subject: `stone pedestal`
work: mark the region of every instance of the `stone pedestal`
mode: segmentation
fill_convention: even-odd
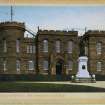
[[[80,58],[79,56],[78,63],[78,71],[75,77],[74,78],[74,82],[95,82],[95,78],[92,77],[89,73],[87,69],[87,64],[88,58],[85,56],[81,56]]]

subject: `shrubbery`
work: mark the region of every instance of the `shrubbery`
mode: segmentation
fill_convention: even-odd
[[[72,76],[61,75],[63,76],[56,76],[52,75],[54,76],[50,75],[40,75],[26,74],[28,75],[23,74],[19,75],[20,74],[15,75],[17,74],[12,75],[14,74],[4,74],[0,75],[0,81],[68,81],[72,79],[70,77]]]

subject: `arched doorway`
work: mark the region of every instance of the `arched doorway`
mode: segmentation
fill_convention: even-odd
[[[62,73],[63,67],[63,63],[60,59],[56,64],[56,75],[61,75]]]

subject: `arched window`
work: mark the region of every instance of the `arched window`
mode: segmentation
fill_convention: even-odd
[[[98,42],[96,46],[96,48],[97,54],[101,54],[102,52],[102,43],[100,42]]]
[[[72,70],[73,68],[73,62],[70,60],[68,60],[67,65],[67,70]]]
[[[98,61],[97,64],[97,71],[101,71],[102,67],[102,62]]]
[[[43,68],[44,70],[48,70],[48,62],[49,61],[45,60],[43,62]]]
[[[73,45],[73,41],[68,41],[68,53],[72,53]]]
[[[57,40],[55,44],[57,54],[58,53],[60,53],[60,40]]]
[[[48,52],[48,40],[43,40],[43,52]]]

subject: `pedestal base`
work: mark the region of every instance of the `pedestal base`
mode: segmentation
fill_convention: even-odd
[[[72,81],[72,82],[81,83],[95,83],[97,81],[95,79],[91,78],[77,78],[77,77],[73,80]]]
[[[72,82],[83,83],[83,82],[86,83],[90,83],[88,82],[92,83],[96,82],[95,77],[95,75],[94,74],[90,75],[90,73],[88,71],[87,63],[88,59],[87,56],[81,56],[80,58],[79,56],[78,63],[78,71],[76,75],[74,76],[72,76]]]

